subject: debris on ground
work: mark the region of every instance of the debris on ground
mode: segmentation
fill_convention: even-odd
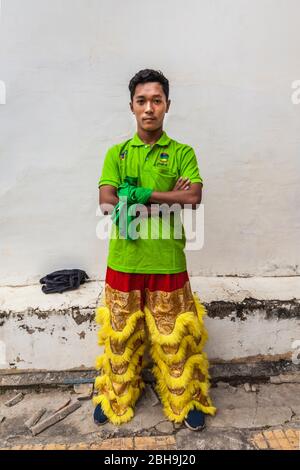
[[[60,411],[57,412],[39,423],[34,426],[30,429],[33,435],[35,436],[39,434],[45,430],[46,429],[52,426],[58,422],[62,420],[75,411],[79,408],[81,407],[80,401],[76,400],[76,401],[72,403]]]
[[[30,429],[32,427],[36,425],[40,420],[42,416],[46,413],[46,409],[44,408],[42,408],[32,415],[25,423],[25,426]]]
[[[19,393],[14,397],[6,402],[4,405],[8,407],[10,407],[14,406],[18,403],[23,400],[24,396],[23,393]]]
[[[70,404],[71,400],[71,396],[67,396],[69,397],[62,402],[61,403],[53,412],[54,414],[62,410],[67,406]]]
[[[77,399],[80,401],[83,400],[87,400],[92,398],[93,392],[94,389],[93,384],[87,383],[83,384],[76,384],[73,386],[74,392],[78,395]]]

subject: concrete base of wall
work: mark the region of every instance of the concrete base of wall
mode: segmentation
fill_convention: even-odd
[[[255,278],[245,278],[229,277],[205,278],[197,277],[191,278],[192,290],[197,293],[207,309],[206,325],[209,333],[209,340],[206,347],[206,351],[211,362],[216,364],[229,363],[270,363],[285,361],[297,364],[300,347],[300,277]],[[0,287],[0,369],[16,371],[34,370],[59,371],[82,368],[93,370],[96,356],[102,352],[97,343],[97,326],[94,320],[95,309],[103,290],[103,283],[91,281],[84,285],[78,290],[62,294],[44,295],[40,285],[20,287]]]
[[[300,378],[299,367],[290,361],[279,360],[281,361],[266,361],[254,363],[233,363],[229,362],[220,364],[210,363],[211,384],[214,385],[220,382],[224,382],[236,385],[247,382],[260,383],[300,383]],[[59,371],[37,371],[21,370],[17,371],[7,370],[0,370],[0,390],[14,389],[18,389],[64,387],[69,387],[76,384],[93,383],[98,373],[95,369],[77,369],[79,370]],[[142,371],[143,378],[146,383],[154,383],[155,379],[150,369],[148,368]]]

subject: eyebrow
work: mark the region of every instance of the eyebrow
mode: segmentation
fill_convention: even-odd
[[[141,98],[147,98],[143,95],[139,95],[134,98],[138,99]],[[159,94],[151,96],[154,98],[157,97],[161,98],[163,96]]]

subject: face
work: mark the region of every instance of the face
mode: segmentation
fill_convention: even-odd
[[[167,101],[161,84],[157,82],[151,82],[137,85],[133,99],[130,105],[132,111],[135,115],[137,121],[138,129],[141,129],[145,131],[154,131],[160,128],[162,128],[165,114],[168,112],[170,105],[170,100]]]

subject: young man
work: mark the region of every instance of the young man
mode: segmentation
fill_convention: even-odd
[[[154,364],[153,372],[165,415],[171,420],[178,423],[184,422],[191,429],[196,430],[204,428],[206,414],[214,414],[215,410],[208,395],[209,386],[208,361],[203,349],[207,336],[203,323],[204,307],[192,292],[186,267],[184,231],[180,239],[175,233],[179,223],[175,213],[168,215],[168,237],[165,231],[164,218],[157,209],[161,204],[168,207],[177,204],[181,208],[188,204],[195,210],[202,199],[202,181],[193,149],[170,138],[163,130],[164,118],[170,107],[169,92],[169,82],[161,72],[146,69],[137,73],[130,82],[131,108],[137,123],[137,132],[133,138],[112,147],[107,153],[99,183],[101,209],[105,214],[113,213],[114,224],[110,242],[103,306],[98,308],[96,319],[102,327],[99,333],[99,344],[104,345],[104,354],[97,359],[97,367],[101,372],[95,383],[98,394],[94,399],[95,408],[94,421],[100,425],[109,420],[115,424],[123,424],[134,416],[134,406],[144,386],[141,375],[146,338],[150,345],[150,351]],[[137,207],[141,216],[136,227]]]

